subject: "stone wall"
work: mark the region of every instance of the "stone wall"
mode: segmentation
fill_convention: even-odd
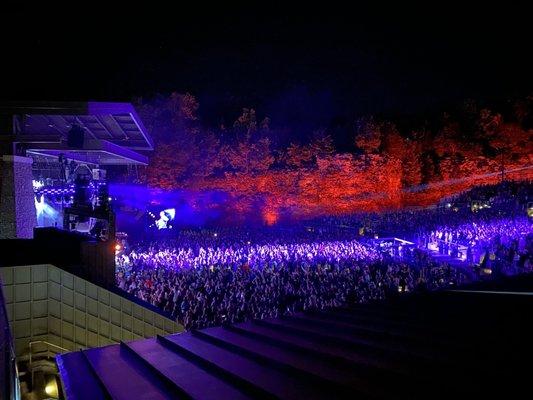
[[[8,155],[4,155],[1,160],[0,199],[0,239],[11,238],[33,238],[33,229],[37,224],[34,195],[32,183],[32,158]]]

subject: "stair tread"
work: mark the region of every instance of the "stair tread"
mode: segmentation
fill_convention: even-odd
[[[90,365],[80,350],[75,352],[65,353],[57,356],[56,360],[61,377],[63,387],[70,400],[97,400],[106,398],[106,392],[94,374]]]
[[[208,399],[218,399],[222,398],[235,399],[244,399],[249,397],[221,379],[211,374],[205,370],[159,343],[156,338],[152,338],[141,341],[136,341],[125,344],[130,348],[147,362],[180,387],[188,394],[195,398]]]
[[[171,388],[130,353],[119,345],[111,345],[106,347],[87,350],[82,350],[93,369],[105,386],[108,392],[113,399],[166,399],[187,398]]]
[[[289,366],[297,370],[339,385],[351,386],[354,390],[366,393],[381,393],[385,395],[388,392],[383,390],[387,385],[381,385],[377,387],[366,379],[353,371],[338,367],[327,363],[315,357],[299,353],[285,349],[247,337],[220,327],[204,329],[200,333],[202,337],[206,336],[218,339],[224,343],[234,345],[241,349],[258,355],[265,359]]]
[[[189,334],[183,334],[179,335],[171,335],[163,338],[201,358],[234,375],[239,376],[246,381],[277,397],[289,399],[314,398],[323,398],[324,393],[317,390],[317,388],[305,382],[286,375],[281,372],[251,360],[243,356],[221,348],[204,340],[202,340]]]

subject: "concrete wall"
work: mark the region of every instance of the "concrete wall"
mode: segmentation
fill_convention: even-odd
[[[107,345],[121,341],[152,337],[158,334],[163,335],[183,331],[183,327],[175,322],[118,295],[102,288],[51,265],[35,265],[29,266],[0,267],[0,278],[3,284],[6,306],[15,343],[15,349],[18,357],[26,352],[30,341],[44,340],[70,350]]]
[[[0,180],[0,239],[11,238],[33,238],[33,229],[37,224],[34,195],[32,183],[32,158],[8,155],[3,155],[0,161],[0,172],[2,176]]]

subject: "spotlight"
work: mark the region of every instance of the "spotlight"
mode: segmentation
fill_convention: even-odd
[[[115,249],[117,252],[121,250],[122,248],[122,246],[121,245],[117,243],[115,246]]]
[[[49,381],[47,385],[45,387],[45,393],[49,396],[53,398],[57,398],[58,396],[58,390],[57,383],[54,378],[53,380]]]
[[[43,181],[36,180],[32,180],[33,189],[36,190],[44,186],[45,185],[41,182]]]
[[[34,202],[37,214],[37,217],[41,216],[44,212],[45,208],[44,197],[44,195],[39,195],[41,196],[36,195],[35,202]]]

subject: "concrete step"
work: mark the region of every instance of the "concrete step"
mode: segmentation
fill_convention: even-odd
[[[387,390],[385,381],[378,385],[371,381],[369,374],[358,373],[335,363],[328,363],[312,355],[281,347],[239,334],[226,329],[217,327],[195,332],[196,335],[219,346],[244,355],[259,362],[271,365],[284,371],[313,380],[319,380],[334,390],[336,386],[342,387],[347,391],[352,391],[354,396],[361,395],[367,396],[390,397],[392,393]]]
[[[156,338],[152,338],[141,341],[136,341],[123,344],[129,349],[137,355],[142,360],[164,377],[172,382],[191,397],[197,399],[233,399],[237,400],[251,398],[229,383],[201,368],[172,350],[168,347],[163,346]]]
[[[84,355],[81,351],[77,351],[59,355],[55,358],[65,392],[69,394],[69,400],[92,400],[109,399],[110,396],[105,387],[93,371],[91,366]]]
[[[327,390],[319,385],[298,379],[226,349],[217,346],[190,334],[182,334],[157,338],[161,343],[194,362],[199,366],[219,376],[237,386],[247,393],[253,394],[254,398],[266,398],[299,399],[304,398],[317,399],[326,398],[328,394]]]
[[[87,350],[82,351],[95,374],[105,387],[110,396],[114,399],[147,399],[152,399],[156,400],[163,399],[189,399],[190,397],[166,381],[162,379],[130,352],[119,345],[112,345],[106,347]]]

